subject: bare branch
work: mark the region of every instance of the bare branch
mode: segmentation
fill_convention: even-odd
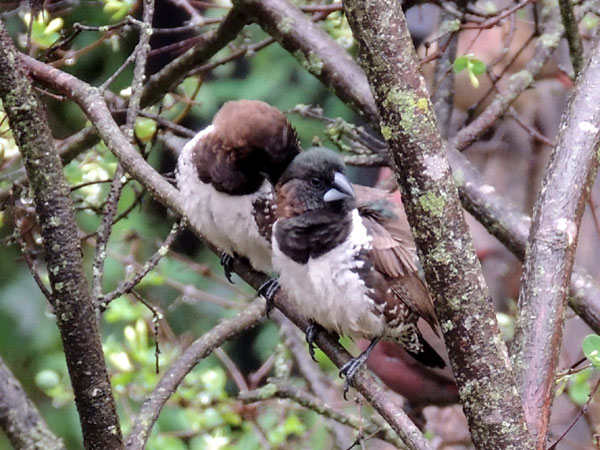
[[[33,190],[37,216],[44,242],[45,255],[52,291],[53,308],[61,335],[80,420],[86,449],[119,449],[122,445],[122,437],[111,388],[104,360],[96,315],[83,270],[82,256],[68,184],[64,176],[60,159],[55,149],[44,111],[33,90],[30,79],[21,64],[20,55],[0,22],[0,96],[9,119],[12,132],[23,158],[30,185]]]
[[[300,61],[304,68],[321,80],[327,79],[326,85],[334,90],[341,99],[357,107],[362,104],[361,99],[370,96],[369,86],[363,71],[352,70],[355,64],[349,54],[330,38],[328,34],[316,25],[296,6],[285,0],[234,0],[235,5],[251,17],[264,29],[276,39],[281,45]],[[372,119],[378,115],[374,104],[373,109],[365,112]]]
[[[388,425],[382,429],[378,426],[363,419],[347,415],[331,407],[320,398],[314,396],[294,386],[284,379],[276,378],[270,378],[267,384],[260,388],[252,391],[241,392],[238,397],[245,402],[249,403],[267,400],[273,398],[289,399],[301,405],[318,413],[323,416],[334,420],[341,424],[349,426],[356,430],[365,431],[369,434],[376,435],[380,433],[379,437],[395,446],[402,449],[406,448],[402,442]]]
[[[536,441],[536,448],[545,448],[548,425],[555,387],[554,380],[562,336],[567,297],[581,220],[589,194],[597,172],[598,162],[597,150],[600,143],[600,92],[597,87],[600,82],[600,51],[597,41],[579,78],[561,124],[556,146],[553,150],[533,216],[519,298],[520,313],[512,349],[515,372],[531,431]]]
[[[137,286],[149,272],[155,268],[160,261],[162,257],[166,255],[171,245],[175,240],[181,230],[181,223],[177,222],[172,227],[172,228],[164,242],[160,247],[136,273],[130,280],[122,282],[115,290],[105,295],[97,300],[100,305],[101,309],[105,309],[111,301],[129,292]]]
[[[581,38],[578,29],[578,25],[574,14],[573,5],[570,0],[559,0],[558,2],[563,25],[565,29],[565,33],[569,48],[569,51],[575,75],[576,76],[580,73],[583,65],[583,48]]]
[[[346,0],[344,4],[346,14],[359,48],[361,62],[373,89],[381,118],[381,130],[389,145],[398,183],[402,187],[403,202],[421,259],[430,290],[435,296],[435,307],[448,350],[463,407],[475,446],[481,449],[517,449],[530,448],[531,444],[520,399],[517,393],[506,347],[502,341],[488,292],[464,218],[457,191],[436,125],[425,83],[420,73],[418,61],[400,5],[394,0],[372,0],[368,2]]]
[[[126,446],[127,450],[143,450],[154,424],[167,400],[171,397],[183,379],[197,364],[214,350],[227,340],[252,327],[256,326],[264,317],[266,310],[266,303],[263,298],[258,298],[234,317],[223,321],[192,343],[168,369],[144,403],[134,421]]]
[[[145,76],[145,70],[148,53],[150,49],[150,39],[152,32],[152,21],[154,13],[154,0],[143,0],[143,22],[140,29],[139,40],[132,55],[135,55],[135,64],[131,88],[131,95],[127,111],[124,133],[130,141],[133,140],[135,122],[138,114]],[[102,221],[98,230],[93,264],[92,269],[93,274],[92,289],[92,294],[97,300],[102,294],[103,265],[106,255],[106,249],[112,229],[113,220],[117,212],[119,199],[126,180],[122,166],[118,163],[103,211]]]
[[[26,395],[18,381],[0,358],[0,426],[5,433],[15,450],[65,450],[64,443],[52,433],[32,402]]]

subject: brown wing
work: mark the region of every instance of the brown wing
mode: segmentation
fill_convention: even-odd
[[[367,229],[372,238],[372,247],[369,256],[375,267],[386,279],[391,285],[391,289],[395,296],[421,317],[438,333],[437,325],[432,300],[426,285],[421,277],[417,263],[416,248],[403,209],[390,201],[385,191],[354,185],[354,189],[357,197],[357,207]]]

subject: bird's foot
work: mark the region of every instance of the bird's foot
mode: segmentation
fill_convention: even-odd
[[[267,304],[266,307],[266,314],[268,318],[270,313],[274,307],[274,296],[280,288],[277,278],[272,278],[274,279],[269,279],[259,286],[257,293],[265,299]]]
[[[381,337],[378,337],[373,339],[366,350],[356,357],[351,359],[340,368],[339,374],[340,378],[344,377],[345,379],[343,391],[343,396],[346,401],[347,399],[347,394],[350,386],[357,372],[367,361],[371,352],[376,345],[379,341]]]
[[[308,344],[309,353],[312,359],[316,362],[315,352],[314,341],[316,337],[319,332],[323,331],[322,327],[315,322],[311,320],[306,330],[306,341]]]
[[[235,256],[236,255],[231,255],[225,252],[222,252],[220,256],[220,263],[223,267],[224,272],[225,276],[227,279],[231,284],[235,284],[232,280],[231,276],[233,267],[233,263]]]

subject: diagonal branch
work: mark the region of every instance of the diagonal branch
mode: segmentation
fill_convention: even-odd
[[[133,423],[126,445],[126,450],[143,450],[153,426],[166,402],[174,393],[187,374],[203,359],[227,340],[256,325],[263,319],[266,311],[266,304],[263,298],[258,298],[236,316],[225,320],[193,342],[167,370],[143,404]]]
[[[19,383],[4,362],[0,358],[0,427],[5,433],[15,450],[65,450],[64,443],[53,434],[41,416],[33,403],[28,397]]]
[[[420,73],[418,61],[400,5],[394,0],[346,0],[344,6],[348,20],[359,46],[360,59],[374,92],[381,119],[381,131],[389,146],[398,182],[402,189],[403,201],[431,292],[435,297],[435,307],[444,337],[463,406],[475,446],[481,449],[519,449],[531,447],[521,401],[517,393],[506,347],[502,341],[489,295],[464,217],[456,188],[436,124],[425,83]]]
[[[282,47],[289,51],[308,71],[321,80],[327,80],[326,85],[335,91],[342,100],[356,107],[360,110],[361,100],[370,95],[367,79],[362,71],[353,70],[355,63],[349,54],[323,30],[312,22],[298,7],[285,0],[234,0],[235,6],[251,17],[267,32],[277,40]],[[373,103],[372,108],[362,108],[371,120],[377,117],[377,110]]]
[[[527,418],[538,449],[545,448],[548,425],[555,388],[555,376],[562,336],[568,289],[572,271],[582,215],[597,172],[600,140],[600,48],[597,40],[579,77],[576,86],[561,124],[556,146],[553,150],[533,216],[519,298],[520,314],[513,344],[513,362],[521,396],[524,402]]]
[[[14,46],[2,23],[0,23],[0,97],[10,122],[10,126],[22,156],[36,205],[36,213],[44,243],[45,256],[52,290],[51,301],[61,336],[81,424],[85,449],[121,449],[122,443],[120,427],[102,350],[98,324],[83,269],[82,254],[68,185],[63,173],[61,162],[54,145],[43,107],[36,97],[29,77],[22,66],[19,53]]]

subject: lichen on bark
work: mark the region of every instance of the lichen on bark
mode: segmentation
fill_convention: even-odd
[[[13,135],[21,153],[36,207],[36,214],[44,246],[44,251],[52,292],[49,300],[52,304],[61,336],[81,424],[86,449],[117,449],[122,447],[122,438],[116,409],[104,360],[95,309],[88,288],[84,273],[80,243],[68,185],[63,173],[61,161],[55,148],[44,110],[35,93],[29,76],[22,67],[20,56],[0,21],[0,95]]]
[[[436,301],[436,312],[441,324],[474,444],[479,449],[520,449],[532,447],[505,346],[501,340],[489,296],[464,218],[457,191],[436,125],[434,115],[400,5],[396,0],[345,0],[344,5],[349,22],[359,46],[360,61],[367,75],[379,109],[381,128],[386,130],[386,139],[390,148],[392,162],[403,193],[403,201],[423,263],[426,278]]]

